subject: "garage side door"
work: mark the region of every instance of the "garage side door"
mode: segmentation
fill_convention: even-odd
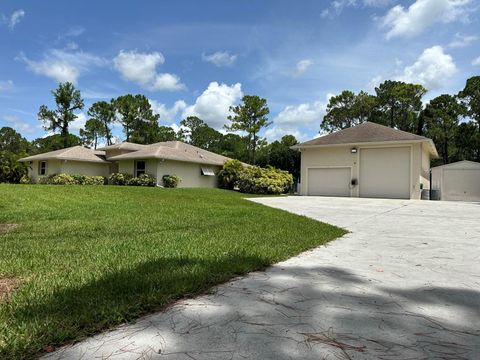
[[[480,201],[480,169],[444,169],[443,188],[443,192],[441,195],[442,200],[463,201]]]
[[[360,149],[360,174],[359,185],[360,197],[389,198],[410,199],[410,147],[397,147],[395,148],[382,148]]]
[[[308,170],[308,195],[327,196],[350,196],[351,168],[312,168]]]

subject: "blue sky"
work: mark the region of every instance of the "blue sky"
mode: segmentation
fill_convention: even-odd
[[[30,139],[46,135],[36,115],[40,105],[53,106],[50,92],[61,81],[73,81],[81,91],[87,108],[91,103],[129,93],[144,93],[161,117],[160,124],[177,127],[182,117],[195,114],[217,129],[227,122],[228,106],[238,103],[243,94],[254,94],[267,98],[273,123],[264,133],[270,141],[290,132],[302,140],[314,137],[318,132],[329,96],[345,89],[373,91],[375,85],[386,79],[397,79],[422,84],[429,89],[426,100],[442,93],[456,93],[462,88],[467,78],[480,73],[480,47],[479,0],[410,0],[262,1],[232,0],[212,1],[128,1],[1,1],[0,9],[0,126],[12,126]],[[75,133],[86,120],[86,108],[71,127]],[[117,136],[121,137],[121,129],[116,129]]]

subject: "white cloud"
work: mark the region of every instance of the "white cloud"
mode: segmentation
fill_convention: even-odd
[[[299,76],[303,74],[307,71],[309,67],[313,65],[315,63],[310,59],[304,59],[297,62],[294,74],[294,76]]]
[[[444,82],[453,76],[458,71],[451,55],[446,54],[441,46],[433,46],[433,47],[425,49],[413,65],[405,67],[403,74],[397,77],[397,80],[424,85],[428,90],[434,90],[440,88]]]
[[[177,100],[172,107],[168,108],[166,105],[155,100],[149,99],[150,104],[153,112],[160,115],[160,122],[165,121],[174,121],[177,115],[185,110],[187,106],[186,102],[182,100]]]
[[[236,61],[237,57],[238,56],[234,54],[230,54],[228,51],[218,51],[211,54],[202,54],[202,57],[203,61],[209,62],[217,66],[218,67],[230,66]]]
[[[480,66],[480,56],[476,58],[472,61],[472,65],[476,66]]]
[[[326,112],[326,105],[330,96],[329,94],[326,101],[316,101],[312,103],[305,103],[297,105],[290,105],[285,107],[273,120],[272,126],[266,130],[265,135],[269,141],[280,139],[283,135],[290,134],[294,135],[300,141],[306,140],[306,136],[302,129],[309,129],[305,132],[311,133],[312,129],[317,130]]]
[[[229,114],[229,107],[237,104],[243,96],[240,82],[230,86],[225,84],[220,84],[216,82],[211,82],[203,93],[196,99],[195,104],[187,107],[184,111],[182,115],[184,118],[188,116],[197,116],[206,122],[210,126],[217,129],[220,129],[228,122],[227,117]]]
[[[74,114],[77,116],[75,120],[69,124],[70,131],[71,130],[78,132],[80,129],[84,128],[87,120],[87,117],[85,113],[83,112],[79,112],[81,113]]]
[[[470,44],[478,39],[478,37],[473,35],[463,35],[459,33],[456,33],[455,36],[454,40],[451,41],[448,45],[448,47],[453,48],[461,48],[468,47]]]
[[[8,126],[13,128],[22,133],[31,133],[35,131],[40,128],[41,128],[41,124],[39,123],[35,126],[25,121],[17,115],[2,115],[1,114],[0,119],[6,122]]]
[[[13,12],[10,16],[0,15],[0,24],[6,24],[10,30],[13,30],[14,28],[21,20],[25,15],[25,11],[22,9],[18,9]]]
[[[335,0],[330,3],[329,7],[323,10],[320,15],[323,18],[332,18],[341,14],[345,8],[357,8],[362,6],[365,7],[382,7],[390,4],[393,0]]]
[[[7,80],[5,81],[0,81],[0,92],[10,90],[13,86],[13,81],[11,80]]]
[[[70,52],[68,51],[57,49],[52,49],[47,52],[42,60],[35,61],[28,58],[23,54],[19,55],[18,59],[26,63],[29,70],[37,74],[49,77],[59,82],[68,82],[76,83],[79,77],[84,73],[90,70],[91,67],[105,65],[108,61],[92,54],[81,51]]]
[[[185,89],[185,85],[181,83],[179,78],[177,75],[168,73],[157,73],[157,67],[165,62],[165,58],[160,52],[144,53],[140,53],[136,51],[129,51],[121,50],[117,56],[113,59],[114,67],[122,76],[125,80],[134,82],[149,90],[160,90],[173,91]]]
[[[401,5],[397,5],[390,9],[382,19],[381,25],[387,29],[386,38],[388,39],[396,37],[411,37],[420,33],[429,27],[436,23],[447,23],[459,20],[465,20],[469,10],[468,7],[472,0],[417,0],[407,8]]]

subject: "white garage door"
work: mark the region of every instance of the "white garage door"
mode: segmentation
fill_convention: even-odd
[[[312,168],[308,170],[308,195],[329,196],[350,196],[351,168]]]
[[[360,174],[359,185],[360,197],[389,198],[410,199],[410,147],[397,147],[395,148],[382,148],[360,149]]]
[[[441,195],[442,200],[463,201],[480,201],[480,169],[444,169],[443,176],[443,191]]]

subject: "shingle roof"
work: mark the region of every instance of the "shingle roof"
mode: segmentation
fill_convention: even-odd
[[[296,145],[295,148],[299,148],[311,146],[333,145],[348,144],[375,142],[404,141],[432,141],[425,137],[399,130],[371,122],[365,122],[356,126],[348,128]]]
[[[166,141],[144,146],[141,150],[136,151],[111,157],[108,159],[114,161],[132,159],[147,159],[151,158],[171,160],[190,162],[213,165],[223,165],[226,160],[230,160],[230,158],[178,141]]]
[[[127,142],[122,142],[120,143],[111,145],[96,149],[99,150],[104,150],[102,151],[109,150],[114,150],[118,149],[123,150],[130,150],[134,151],[143,149],[149,145],[147,145],[139,144]]]
[[[40,160],[46,160],[53,159],[64,160],[79,161],[101,163],[110,163],[104,159],[105,153],[106,152],[97,150],[90,149],[80,146],[71,147],[35,155],[23,158],[18,161],[22,162]]]

